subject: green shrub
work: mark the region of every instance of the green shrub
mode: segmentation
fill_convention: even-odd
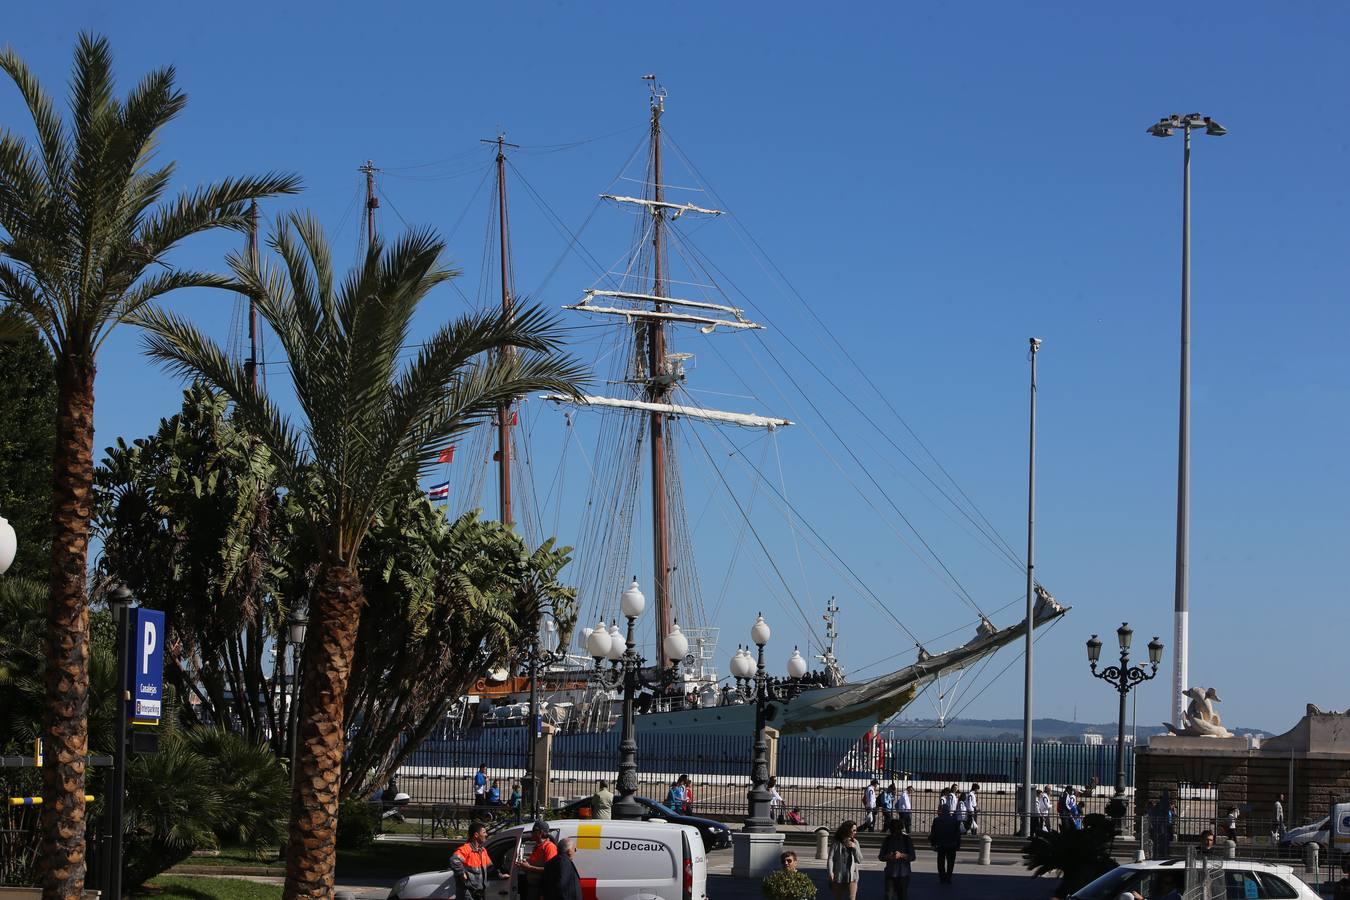
[[[341,802],[339,808],[336,840],[337,848],[347,850],[364,848],[373,843],[380,819],[380,813],[374,805],[358,798],[347,798]]]
[[[242,735],[215,727],[202,727],[184,731],[184,739],[195,752],[208,761],[213,770],[213,782],[222,797],[221,811],[212,828],[221,843],[248,848],[256,853],[275,851],[286,834],[286,805],[289,792],[288,772],[267,745],[253,742]]]
[[[802,872],[783,869],[773,872],[761,882],[761,891],[766,900],[814,900],[817,895],[816,886],[809,876]]]

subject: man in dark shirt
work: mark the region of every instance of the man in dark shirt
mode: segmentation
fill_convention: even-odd
[[[545,865],[544,876],[544,900],[583,900],[580,878],[572,858],[576,851],[575,838],[565,837],[558,842],[558,853]]]
[[[961,845],[961,825],[948,805],[944,804],[939,807],[939,815],[933,820],[929,837],[930,843],[936,852],[938,873],[940,883],[952,883],[953,871],[956,854]]]

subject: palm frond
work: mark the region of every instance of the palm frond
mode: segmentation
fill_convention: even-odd
[[[270,452],[281,480],[292,490],[301,490],[306,454],[299,437],[267,396],[254,390],[242,366],[230,358],[220,346],[184,319],[161,309],[148,306],[134,316],[134,322],[147,332],[145,340],[147,355],[161,362],[171,372],[185,378],[204,381],[225,393],[235,405],[237,413]]]
[[[118,301],[116,310],[110,318],[109,327],[132,319],[145,305],[166,294],[176,290],[188,288],[215,288],[234,291],[238,289],[238,283],[228,276],[209,272],[173,269],[152,276],[141,281]]]
[[[35,126],[50,184],[59,191],[65,183],[69,168],[69,147],[61,118],[56,112],[50,98],[26,65],[11,47],[5,47],[0,53],[0,67],[11,77],[24,99]]]
[[[301,187],[301,179],[297,176],[280,173],[269,173],[262,176],[229,179],[184,193],[160,208],[146,220],[137,236],[146,260],[157,259],[184,238],[212,228],[224,227],[239,231],[245,231],[250,225],[249,201],[296,193]]]

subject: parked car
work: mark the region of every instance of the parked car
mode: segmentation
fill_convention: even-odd
[[[1329,818],[1323,818],[1319,822],[1288,829],[1279,842],[1282,847],[1299,847],[1311,843],[1315,843],[1320,847],[1325,848],[1328,844],[1328,828]]]
[[[639,896],[647,900],[707,900],[707,858],[699,831],[692,826],[663,822],[612,820],[565,819],[549,821],[551,835],[555,841],[569,836],[577,841],[577,851],[573,859],[589,898],[596,900],[627,900]],[[532,824],[519,825],[489,838],[486,847],[496,869],[505,877],[489,882],[485,900],[518,900],[521,896],[520,872],[513,865],[533,851]],[[455,894],[455,880],[450,870],[413,874],[396,882],[386,900],[426,900],[430,898],[452,898]]]
[[[664,804],[649,798],[640,796],[636,798],[645,809],[644,820],[660,819],[677,824],[693,826],[699,830],[705,847],[710,851],[724,849],[731,846],[731,831],[724,823],[711,819],[678,813]],[[566,818],[588,819],[592,817],[591,798],[583,798],[566,805],[560,809],[560,815]]]
[[[1292,867],[1245,860],[1223,860],[1222,865],[1223,888],[1213,896],[1278,900],[1318,900],[1318,894],[1296,875]],[[1072,894],[1069,900],[1114,900],[1131,891],[1139,891],[1146,899],[1163,896],[1161,875],[1166,871],[1184,880],[1185,874],[1185,860],[1153,860],[1123,865],[1104,875]]]

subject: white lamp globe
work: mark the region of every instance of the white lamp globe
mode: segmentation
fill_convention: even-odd
[[[590,632],[586,637],[586,647],[588,654],[594,658],[601,659],[607,657],[610,645],[610,639],[608,631],[601,620],[595,629],[586,629]]]
[[[730,659],[728,665],[730,673],[734,678],[738,678],[742,677],[741,670],[741,654],[742,650],[739,646],[736,651]]]
[[[624,638],[620,633],[619,629],[616,623],[611,623],[608,634],[610,642],[608,650],[608,658],[612,661],[616,661],[623,657],[626,647],[626,642]]]
[[[689,652],[689,643],[687,638],[681,631],[677,622],[672,625],[671,631],[665,636],[664,649],[667,661],[673,663],[683,660]]]
[[[760,613],[751,629],[751,642],[758,646],[763,646],[769,642],[771,634],[771,630]]]
[[[645,597],[639,587],[635,576],[628,589],[624,591],[621,597],[621,611],[623,616],[627,618],[635,618],[641,615],[645,607]]]
[[[738,648],[738,652],[733,661],[733,672],[737,677],[744,678],[749,678],[754,674],[755,668],[755,664],[753,658],[746,647]]]
[[[798,648],[794,647],[793,653],[789,658],[787,664],[787,671],[790,678],[799,679],[803,677],[807,671],[807,662],[801,655]]]
[[[4,574],[11,567],[17,552],[17,538],[16,533],[12,526],[4,517],[0,516],[0,574]]]

